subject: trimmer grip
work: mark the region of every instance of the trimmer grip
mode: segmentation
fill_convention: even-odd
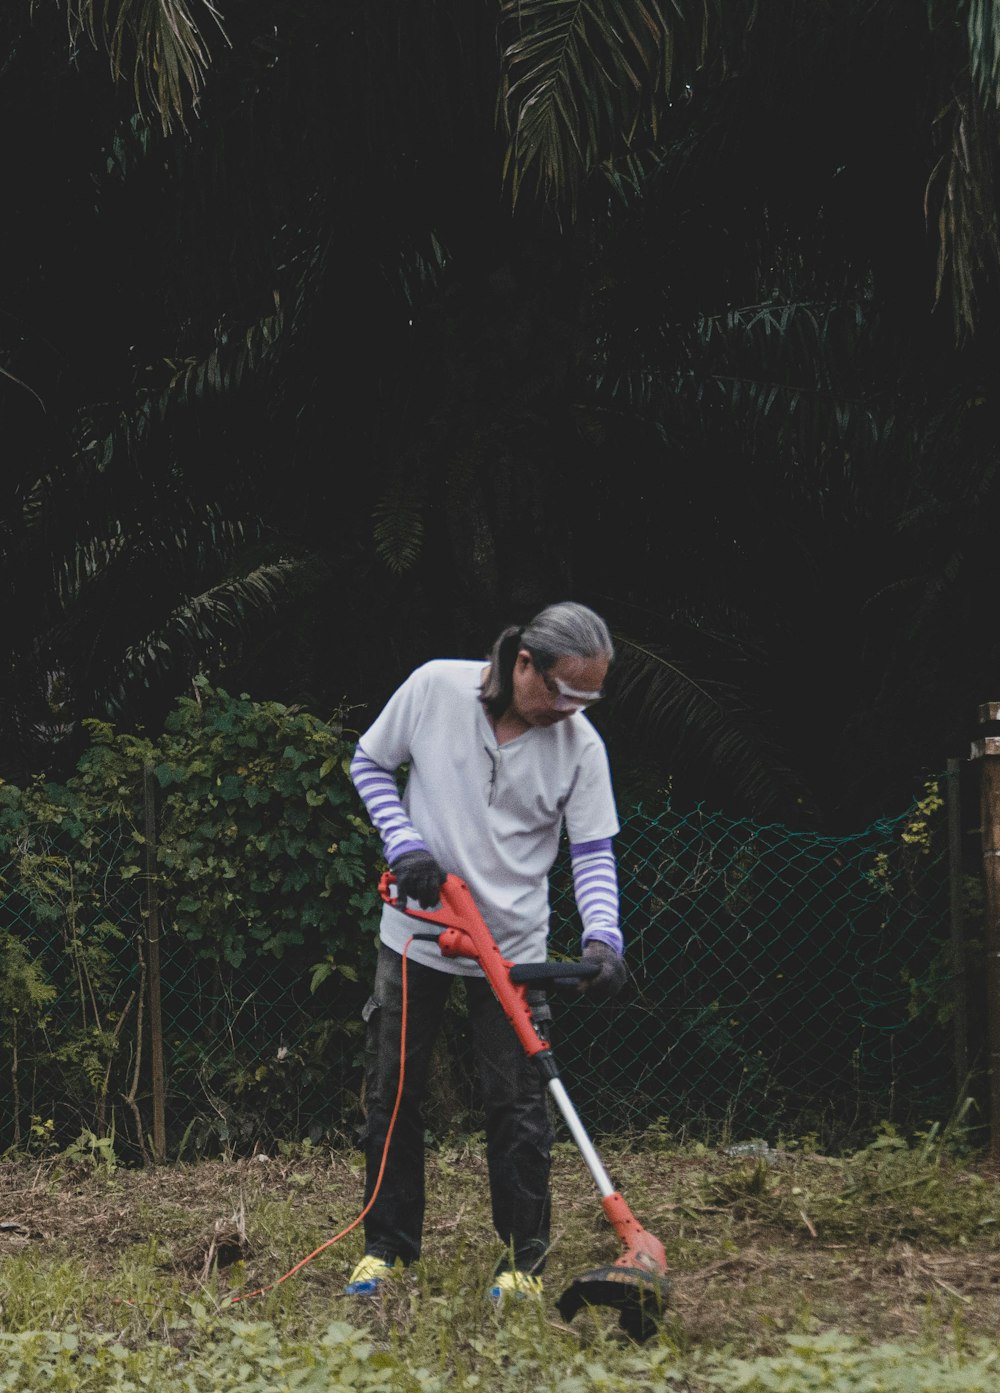
[[[552,983],[588,980],[597,976],[602,969],[598,962],[565,962],[547,961],[543,962],[514,964],[509,971],[510,980],[515,984],[544,986]]]

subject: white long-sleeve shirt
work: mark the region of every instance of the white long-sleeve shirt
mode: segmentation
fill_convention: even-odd
[[[573,849],[574,883],[586,940],[597,937],[622,951],[617,912],[617,882],[611,840],[619,828],[604,742],[582,712],[550,727],[533,727],[500,746],[479,699],[482,662],[438,659],[417,669],[390,699],[372,726],[361,737],[351,774],[381,835],[390,864],[407,850],[426,847],[443,868],[465,879],[504,956],[516,962],[544,960],[549,917],[548,879],[564,826]],[[412,959],[458,975],[478,975],[477,965],[465,959],[443,959],[433,944],[415,943],[409,952]],[[381,939],[400,952],[413,929],[413,921],[387,905],[382,916]],[[402,799],[398,798],[393,776],[402,763],[410,767]]]

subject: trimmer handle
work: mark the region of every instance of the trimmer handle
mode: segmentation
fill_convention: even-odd
[[[551,983],[574,982],[591,979],[600,974],[601,966],[596,962],[547,962],[513,964],[509,972],[510,980],[517,984],[543,987]]]

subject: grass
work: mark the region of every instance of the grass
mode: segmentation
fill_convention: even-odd
[[[733,1155],[694,1146],[671,1151],[603,1147],[605,1163],[641,1222],[665,1242],[673,1283],[672,1306],[653,1341],[637,1347],[620,1332],[610,1311],[583,1312],[567,1327],[554,1310],[553,1299],[578,1272],[617,1257],[618,1248],[575,1147],[560,1143],[554,1154],[554,1229],[545,1303],[498,1317],[483,1297],[498,1249],[490,1224],[485,1155],[476,1137],[429,1153],[425,1258],[377,1302],[345,1299],[342,1284],[363,1247],[359,1229],[282,1285],[233,1305],[232,1297],[269,1284],[356,1215],[362,1201],[359,1153],[288,1147],[279,1155],[132,1171],[51,1160],[0,1162],[0,1393],[50,1388],[178,1391],[383,1389],[395,1393],[453,1388],[581,1393],[588,1389],[789,1389],[828,1388],[1000,1390],[995,1341],[1000,1322],[1000,1187],[984,1167],[931,1142],[909,1147],[888,1133],[863,1152],[838,1159],[792,1149]]]

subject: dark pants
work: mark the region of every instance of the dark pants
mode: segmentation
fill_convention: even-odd
[[[553,1136],[544,1087],[486,981],[480,978],[463,978],[467,994],[468,1015],[485,1111],[488,1166],[494,1225],[508,1253],[497,1270],[513,1265],[520,1270],[541,1272],[549,1242],[550,1203],[549,1188],[550,1152]],[[425,1203],[423,1125],[420,1111],[432,1052],[455,975],[407,961],[407,1039],[404,1090],[378,1197],[365,1219],[366,1252],[408,1264],[419,1256]],[[383,944],[380,949],[373,995],[366,1008],[366,1204],[374,1191],[398,1086],[402,1000],[402,956]],[[538,1029],[544,1036],[549,1012],[542,993],[529,995]]]

